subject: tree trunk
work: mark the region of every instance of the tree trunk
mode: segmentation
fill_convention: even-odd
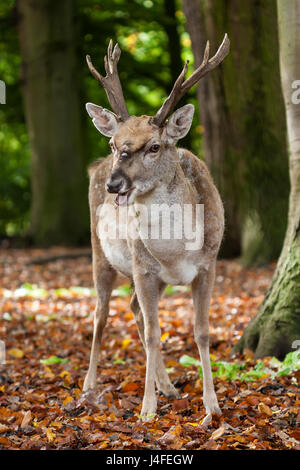
[[[18,4],[20,45],[22,62],[22,83],[26,117],[29,133],[32,161],[32,200],[30,233],[37,243],[50,245],[59,243],[74,244],[82,242],[88,233],[87,175],[84,167],[81,119],[81,113],[86,112],[80,108],[78,87],[76,79],[78,67],[76,63],[73,10],[74,2],[70,0],[20,0]]]
[[[247,262],[272,260],[279,255],[285,231],[288,193],[288,167],[285,141],[286,137],[283,100],[277,95],[280,84],[278,59],[274,53],[277,49],[276,18],[276,6],[272,0],[257,0],[249,2],[241,2],[237,0],[183,0],[183,9],[187,19],[187,28],[191,37],[196,66],[201,63],[206,39],[210,40],[211,54],[214,54],[226,31],[231,41],[231,52],[224,62],[212,73],[203,78],[199,83],[197,92],[201,118],[204,128],[204,155],[224,202],[226,222],[225,235],[220,255],[228,257],[240,255],[241,250],[242,233],[250,216],[255,223],[254,248],[252,238],[246,236],[243,248]],[[261,234],[259,240],[257,236],[258,227]]]
[[[283,358],[286,353],[292,350],[293,341],[300,340],[300,105],[292,103],[292,95],[293,91],[292,84],[295,79],[300,76],[300,0],[277,0],[278,12],[281,80],[286,110],[289,150],[289,162],[291,187],[289,203],[288,225],[284,243],[272,283],[258,314],[253,319],[245,330],[241,339],[235,349],[241,351],[247,348],[254,350],[256,357],[271,355]]]
[[[221,250],[221,257],[233,257],[240,255],[241,243],[241,227],[238,206],[238,195],[236,186],[232,178],[228,179],[228,165],[230,158],[225,158],[229,145],[228,138],[230,134],[229,128],[231,124],[228,118],[223,86],[223,74],[220,65],[214,73],[218,76],[216,81],[210,73],[199,82],[197,90],[201,121],[204,127],[204,154],[206,162],[211,171],[224,203],[226,222],[226,231]],[[217,42],[222,37],[217,32],[207,13],[203,13],[202,3],[191,0],[183,0],[183,8],[187,21],[187,28],[191,38],[194,57],[194,68],[198,67],[202,61],[206,40],[210,39],[211,51],[215,51]],[[213,31],[208,31],[205,25],[205,20],[210,21]]]

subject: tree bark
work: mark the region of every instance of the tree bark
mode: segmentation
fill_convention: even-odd
[[[256,261],[267,261],[279,255],[285,231],[288,194],[288,168],[285,141],[286,137],[283,100],[278,94],[280,83],[278,60],[273,51],[277,49],[276,20],[276,6],[271,0],[257,0],[250,2],[241,2],[237,0],[183,0],[183,8],[187,21],[187,28],[191,37],[196,66],[201,63],[206,40],[209,38],[212,54],[216,51],[226,31],[231,41],[231,52],[224,62],[212,73],[203,78],[199,83],[197,93],[201,118],[204,129],[204,155],[224,202],[226,222],[225,235],[220,255],[228,257],[240,255],[242,246],[241,240],[246,221],[250,216],[255,222],[255,247],[249,247],[248,239],[253,243],[253,238],[246,237],[247,243],[243,243],[243,254],[249,263]],[[262,237],[257,237],[258,227]]]
[[[78,68],[76,63],[73,10],[74,2],[70,0],[22,0],[18,2],[19,30],[22,65],[22,83],[26,117],[30,140],[32,169],[32,200],[30,233],[37,244],[47,245],[60,243],[77,244],[86,239],[88,232],[87,175],[84,167],[81,116],[85,108],[80,109],[79,95],[76,77]]]
[[[291,186],[289,204],[288,225],[284,243],[271,286],[259,311],[245,330],[241,339],[234,349],[241,351],[247,348],[254,350],[256,358],[272,354],[282,359],[286,353],[292,350],[294,341],[300,340],[300,104],[293,104],[292,97],[293,90],[292,84],[295,79],[300,76],[300,4],[299,0],[277,0],[279,32],[281,80],[286,111],[289,151],[289,158],[290,180]]]

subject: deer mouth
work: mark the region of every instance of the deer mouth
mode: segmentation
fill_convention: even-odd
[[[128,205],[129,199],[130,196],[135,188],[133,187],[126,191],[127,192],[118,193],[115,199],[116,204],[119,206],[123,206]]]

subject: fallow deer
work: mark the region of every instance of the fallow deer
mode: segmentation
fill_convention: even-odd
[[[191,285],[195,313],[194,336],[199,350],[203,371],[203,401],[207,414],[221,413],[214,388],[209,355],[209,309],[215,274],[216,259],[224,232],[224,213],[221,199],[205,164],[188,150],[177,148],[176,143],[188,133],[193,119],[194,107],[188,104],[178,109],[169,117],[173,109],[186,92],[206,74],[220,64],[229,52],[229,40],[227,34],[215,55],[209,59],[209,43],[207,43],[201,65],[185,80],[188,65],[187,61],[170,94],[154,117],[146,116],[129,116],[122,90],[117,68],[121,52],[118,44],[109,43],[107,55],[104,60],[106,73],[104,78],[95,68],[87,55],[87,62],[91,72],[104,88],[113,111],[91,103],[86,103],[86,109],[98,131],[105,136],[110,138],[111,154],[106,158],[93,163],[89,170],[90,179],[89,196],[94,280],[97,293],[97,303],[94,314],[94,329],[89,368],[83,386],[84,391],[95,388],[97,364],[102,334],[107,320],[110,298],[117,271],[131,278],[133,290],[131,309],[135,316],[140,337],[146,352],[146,370],[145,389],[141,412],[143,419],[151,419],[157,408],[156,388],[168,397],[180,397],[179,393],[169,379],[160,351],[160,328],[158,318],[158,301],[167,284]],[[204,206],[203,244],[195,250],[186,250],[187,239],[156,239],[144,236],[145,228],[149,229],[149,222],[143,219],[138,208],[142,206],[150,210],[155,204],[176,205],[183,208],[188,205],[194,209],[198,203]],[[108,233],[102,235],[103,227],[129,208],[133,209],[132,216],[137,222],[137,237],[110,237]],[[99,210],[105,203],[109,210],[99,217]]]

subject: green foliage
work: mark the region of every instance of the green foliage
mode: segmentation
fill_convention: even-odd
[[[23,232],[28,225],[30,201],[30,171],[28,137],[25,124],[19,80],[20,59],[18,51],[19,47],[15,20],[14,1],[9,0],[0,4],[0,26],[1,30],[0,49],[0,79],[6,83],[6,105],[0,105],[0,227],[0,234],[12,235]]]
[[[119,0],[112,2],[108,0],[76,0],[75,18],[77,30],[75,39],[77,51],[81,106],[84,125],[86,165],[97,158],[106,156],[110,151],[107,138],[100,135],[95,129],[85,110],[85,102],[90,101],[108,107],[106,94],[99,84],[91,75],[85,61],[85,55],[90,54],[97,68],[104,74],[103,60],[110,37],[119,43],[122,49],[119,71],[129,112],[136,115],[154,114],[171,89],[173,78],[179,73],[184,61],[188,58],[190,62],[189,74],[193,69],[193,58],[189,39],[185,29],[185,18],[176,0],[174,19],[165,14],[167,0],[134,0],[130,2]],[[0,48],[0,79],[5,81],[7,88],[7,104],[0,106],[0,236],[22,234],[28,228],[29,222],[31,199],[30,181],[31,175],[29,142],[24,115],[20,83],[20,59],[16,5],[15,0],[9,0],[0,3],[0,25],[1,29]],[[195,117],[190,136],[180,143],[188,146],[197,153],[201,153],[201,145],[202,137]],[[170,43],[170,24],[179,43],[181,55],[175,64],[170,52],[174,44]],[[197,106],[195,90],[191,90],[187,99]]]
[[[190,287],[188,286],[180,286],[168,285],[165,289],[164,293],[168,295],[175,293],[182,292],[188,292],[190,291]]]
[[[132,294],[132,289],[130,285],[128,284],[124,284],[113,290],[113,295],[115,295],[121,297],[126,297]]]
[[[41,359],[40,362],[45,365],[59,364],[63,364],[68,362],[68,359],[64,359],[53,355],[46,359]]]
[[[292,352],[288,353],[283,361],[280,361],[276,358],[272,358],[270,365],[274,368],[277,369],[277,376],[282,376],[287,375],[293,372],[294,371],[300,370],[300,351],[299,350]]]
[[[287,375],[300,369],[300,351],[299,350],[288,353],[283,361],[280,361],[274,357],[269,361],[269,367],[267,367],[265,363],[260,361],[252,368],[246,371],[246,362],[241,362],[243,363],[235,362],[231,363],[223,361],[211,361],[212,373],[213,377],[218,377],[224,380],[235,380],[246,381],[244,382],[259,380],[265,376],[278,377]],[[203,376],[202,371],[201,362],[187,355],[183,355],[180,359],[179,363],[185,367],[195,366],[199,368],[200,377]]]

